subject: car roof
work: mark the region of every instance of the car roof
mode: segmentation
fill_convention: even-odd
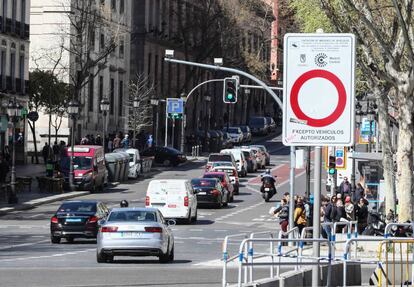
[[[62,202],[62,204],[69,203],[93,203],[95,204],[101,202],[97,200],[66,200]]]
[[[118,207],[119,208],[114,208],[110,211],[112,212],[117,211],[145,211],[156,212],[157,210],[156,208],[142,207],[126,207],[122,208]]]
[[[212,168],[214,169],[237,169],[233,166],[231,165],[227,165],[225,166],[216,166]]]
[[[223,172],[219,172],[215,171],[216,172],[207,172],[203,174],[205,175],[224,175],[227,173]]]

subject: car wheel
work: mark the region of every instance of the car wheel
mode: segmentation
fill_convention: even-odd
[[[185,221],[186,224],[191,224],[192,220],[191,213],[191,209],[188,216],[188,217]]]
[[[174,261],[174,244],[170,252],[169,257],[169,261],[172,262]]]
[[[197,208],[195,214],[195,215],[192,220],[194,222],[198,221],[197,220],[198,215],[197,212],[198,214],[197,210]]]
[[[167,263],[171,260],[170,259],[171,252],[169,252],[169,247],[168,245],[167,252],[166,254],[162,253],[159,257],[159,262],[162,263]]]
[[[54,244],[59,244],[61,240],[61,238],[60,237],[52,236],[51,237],[51,242]]]
[[[97,263],[104,263],[106,262],[106,258],[107,258],[104,254],[97,251],[96,255],[97,261]]]
[[[224,202],[222,203],[224,207],[227,207],[228,206],[229,198],[229,194],[227,194],[226,202]]]
[[[170,166],[171,165],[171,161],[167,159],[163,161],[163,165],[166,166]]]
[[[232,194],[232,196],[230,198],[229,202],[233,202],[234,200],[234,194]]]
[[[74,242],[74,238],[72,237],[67,237],[66,240],[68,243],[73,243]]]

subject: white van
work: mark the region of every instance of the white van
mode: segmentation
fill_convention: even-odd
[[[239,149],[224,149],[220,151],[220,153],[225,154],[232,154],[236,162],[237,170],[240,177],[245,177],[247,174],[247,162],[242,151]]]
[[[170,219],[185,219],[187,224],[197,220],[197,199],[190,181],[189,180],[175,179],[167,179],[163,180],[152,180],[149,184],[146,194],[146,198],[145,203],[146,207],[151,207],[158,208],[164,217]]]

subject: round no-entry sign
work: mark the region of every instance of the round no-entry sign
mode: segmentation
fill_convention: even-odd
[[[306,121],[308,126],[318,127],[322,127],[327,126],[335,122],[343,113],[346,106],[347,97],[345,88],[343,84],[339,78],[331,72],[324,70],[319,69],[315,69],[307,72],[301,75],[294,83],[291,90],[290,97],[290,101],[292,110],[298,119]],[[302,86],[308,81],[315,78],[323,78],[331,82],[335,87],[338,93],[338,103],[335,109],[331,114],[324,118],[318,119],[313,118],[305,114],[302,110],[299,105],[299,92]]]

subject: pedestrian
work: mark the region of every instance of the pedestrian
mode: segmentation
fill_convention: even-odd
[[[349,196],[348,195],[345,199],[345,203],[344,207],[346,214],[346,220],[350,221],[354,221],[355,219],[354,208],[355,210],[354,205],[351,201],[351,197]]]
[[[297,198],[296,206],[294,212],[294,221],[296,228],[297,226],[299,230],[299,234],[301,234],[303,229],[306,225],[307,224],[306,217],[306,211],[304,205],[302,196]]]
[[[346,214],[344,204],[342,200],[338,198],[336,202],[336,211],[335,222],[340,222],[344,220],[346,220]],[[343,229],[343,226],[337,226],[336,233],[341,233]]]
[[[150,148],[152,147],[153,143],[153,138],[151,134],[148,136],[147,143],[147,147]]]
[[[6,181],[6,179],[10,169],[9,166],[8,162],[6,161],[4,156],[2,155],[0,155],[0,184],[4,184]]]
[[[107,146],[108,152],[112,152],[113,148],[113,140],[112,140],[108,138],[107,142]]]
[[[323,196],[322,196],[321,200],[320,215],[320,222],[321,224],[325,222],[324,220],[325,216],[325,211],[327,206],[329,202],[329,199],[327,197]],[[321,230],[321,234],[323,238],[328,238],[327,233],[324,226],[322,224],[323,228]]]
[[[60,147],[57,142],[58,141],[55,141],[53,147],[52,146],[53,154],[53,159],[56,163],[59,159],[60,151]]]
[[[289,206],[287,200],[283,198],[279,207],[274,210],[273,213],[279,220],[279,222],[281,229],[283,232],[287,232],[288,228],[289,212]]]
[[[96,135],[98,136],[95,138],[95,144],[101,146],[102,144],[102,140],[100,135]]]
[[[50,154],[50,148],[48,143],[46,142],[42,150],[42,155],[44,162],[44,164],[46,164]]]
[[[119,135],[117,134],[113,141],[113,149],[117,149],[120,148],[121,144],[121,140]]]
[[[361,183],[358,183],[354,193],[353,196],[353,202],[358,203],[361,198],[364,198],[365,194],[364,189]]]
[[[327,201],[326,206],[324,212],[324,223],[327,223],[324,227],[326,233],[329,238],[332,234],[332,229],[330,225],[333,224],[336,214],[336,206],[335,208],[336,200],[337,200],[336,196],[332,196],[331,200],[329,202],[327,198],[326,201]]]
[[[343,200],[347,195],[351,195],[352,189],[351,183],[349,182],[347,177],[344,177],[343,181],[342,182],[339,187],[339,193],[341,193],[342,197]]]
[[[357,224],[358,234],[362,234],[362,233],[365,229],[367,227],[368,215],[368,210],[366,202],[364,198],[361,198],[358,203],[356,207],[356,211],[355,213],[357,221]]]
[[[125,134],[124,138],[121,142],[121,147],[125,149],[129,148],[129,135],[127,134]]]

